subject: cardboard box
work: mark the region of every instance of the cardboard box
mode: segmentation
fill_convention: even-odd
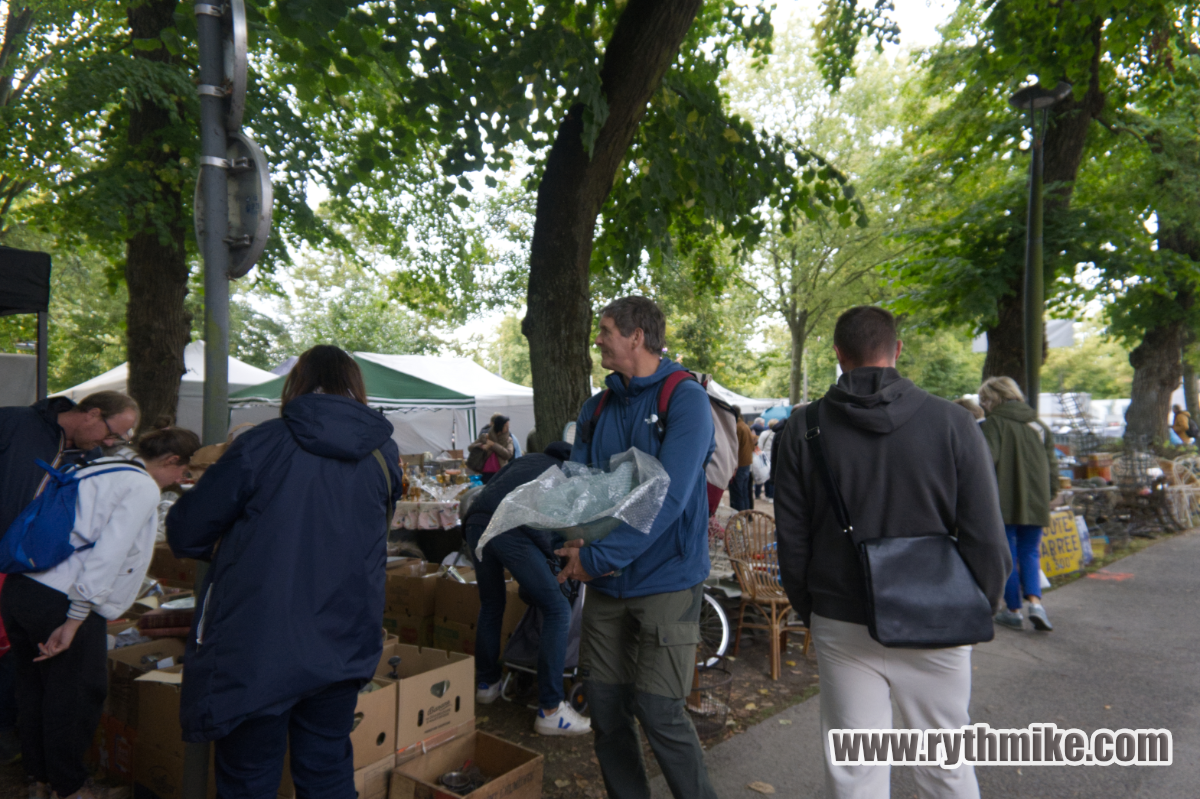
[[[395,749],[399,751],[474,719],[475,667],[474,658],[461,654],[397,643],[384,650],[377,675],[387,676],[392,668],[386,663],[394,654],[401,657],[398,671]]]
[[[395,611],[385,610],[383,621],[384,628],[395,637],[395,642],[418,646],[433,646],[434,615],[420,616],[412,616],[408,610]]]
[[[394,768],[394,757],[389,757],[366,767],[354,771],[354,783],[357,799],[387,799],[391,772]],[[295,799],[296,794],[295,788],[290,776],[290,762],[285,762],[284,777],[284,783],[277,794],[277,799]]]
[[[433,631],[433,647],[475,655],[476,629],[480,605],[478,585],[474,583],[462,584],[452,580],[442,579],[437,582],[436,609]],[[509,580],[506,584],[506,605],[501,627],[501,653],[526,610],[528,606],[518,597],[518,584]],[[464,577],[473,578],[474,574],[469,570],[464,570]]]
[[[483,732],[476,731],[430,750],[424,754],[396,767],[392,773],[388,799],[433,799],[453,795],[437,782],[445,772],[461,769],[469,762],[480,769],[489,780],[481,787],[465,796],[473,799],[537,799],[541,796],[544,762],[542,755]]]
[[[138,711],[140,694],[135,684],[137,677],[156,668],[168,668],[179,664],[185,651],[185,642],[172,638],[165,638],[149,642],[119,648],[108,651],[108,691],[105,703],[105,712],[122,723],[136,729],[139,725]],[[147,657],[155,658],[154,662],[142,662]]]
[[[183,585],[189,588],[195,586],[197,560],[175,557],[168,544],[160,543],[155,545],[150,565],[147,573],[158,580],[177,585]]]
[[[378,675],[374,681],[382,686],[371,692],[359,694],[355,710],[355,726],[350,736],[354,754],[354,768],[359,769],[374,764],[387,757],[394,757],[396,746],[397,712],[397,683]]]
[[[413,618],[420,618],[434,615],[436,588],[440,581],[436,574],[439,565],[418,561],[411,561],[389,567],[386,574],[385,593],[385,615],[395,615],[404,613]]]
[[[146,672],[136,680],[139,697],[139,727],[134,749],[134,781],[138,787],[136,794],[140,797],[150,795],[159,799],[179,799],[182,793],[185,746],[179,719],[180,697],[182,682],[182,665]],[[216,799],[216,787],[213,762],[210,754],[209,773],[206,797]]]
[[[133,776],[133,752],[136,740],[136,731],[108,714],[103,714],[94,734],[91,746],[85,754],[84,762],[104,775],[109,781],[123,785],[131,785]]]

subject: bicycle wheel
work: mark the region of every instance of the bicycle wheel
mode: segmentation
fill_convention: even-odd
[[[730,640],[730,624],[724,608],[714,596],[705,591],[699,619],[701,644],[698,653],[697,661],[703,669],[715,666],[721,659],[727,650]]]

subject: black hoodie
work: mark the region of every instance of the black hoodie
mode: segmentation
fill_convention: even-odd
[[[38,458],[54,466],[63,438],[63,432],[57,421],[58,414],[68,412],[76,404],[64,397],[52,397],[27,406],[0,407],[0,536],[4,533],[29,502],[33,500],[46,472],[35,464]]]
[[[948,532],[958,536],[959,550],[993,607],[999,603],[1011,565],[991,456],[978,425],[968,410],[922,391],[892,368],[864,367],[844,374],[820,404],[819,419],[824,452],[845,500],[857,540]],[[865,585],[855,546],[839,528],[806,439],[803,414],[786,427],[780,447],[775,502],[782,583],[794,607],[807,625],[813,612],[829,619],[867,624]]]

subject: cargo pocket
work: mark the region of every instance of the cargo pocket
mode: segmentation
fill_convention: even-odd
[[[644,666],[639,662],[639,672],[638,689],[655,695],[678,699],[686,697],[691,691],[694,673],[696,648],[700,641],[700,631],[698,622],[668,622],[656,624],[654,650],[649,655],[652,662]]]

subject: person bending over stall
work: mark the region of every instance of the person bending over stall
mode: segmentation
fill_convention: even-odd
[[[63,799],[90,799],[97,794],[82,760],[98,726],[107,690],[107,620],[119,618],[136,600],[151,559],[157,528],[157,507],[162,489],[181,480],[190,458],[201,444],[193,432],[175,427],[165,427],[142,434],[132,451],[123,448],[114,456],[87,461],[78,471],[79,481],[71,543],[76,552],[48,571],[10,575],[5,582],[0,604],[15,660],[18,722],[23,764],[34,781],[29,796],[47,798],[53,792]]]
[[[237,437],[222,456],[172,508],[167,517],[167,540],[177,556],[212,560],[199,592],[196,616],[186,650],[180,717],[185,742],[215,741],[215,779],[220,799],[275,799],[285,754],[290,742],[291,774],[299,799],[355,799],[351,735],[359,690],[373,677],[381,655],[387,531],[394,496],[400,489],[399,455],[391,423],[368,406],[360,367],[343,350],[322,344],[302,354],[284,382],[280,419],[264,422]]]
[[[470,505],[464,522],[464,535],[476,564],[476,574],[480,592],[480,609],[477,626],[476,655],[477,703],[490,704],[499,696],[501,671],[501,629],[506,602],[504,569],[508,569],[520,587],[522,598],[541,609],[543,621],[538,656],[538,690],[540,707],[534,722],[535,733],[551,736],[570,736],[587,734],[591,731],[590,720],[576,712],[564,698],[563,675],[571,612],[570,605],[547,561],[554,557],[551,533],[522,526],[492,538],[484,548],[482,560],[476,559],[475,550],[494,513],[503,499],[514,490],[568,459],[571,447],[561,441],[547,447],[545,454],[529,454],[508,464],[491,479]]]

